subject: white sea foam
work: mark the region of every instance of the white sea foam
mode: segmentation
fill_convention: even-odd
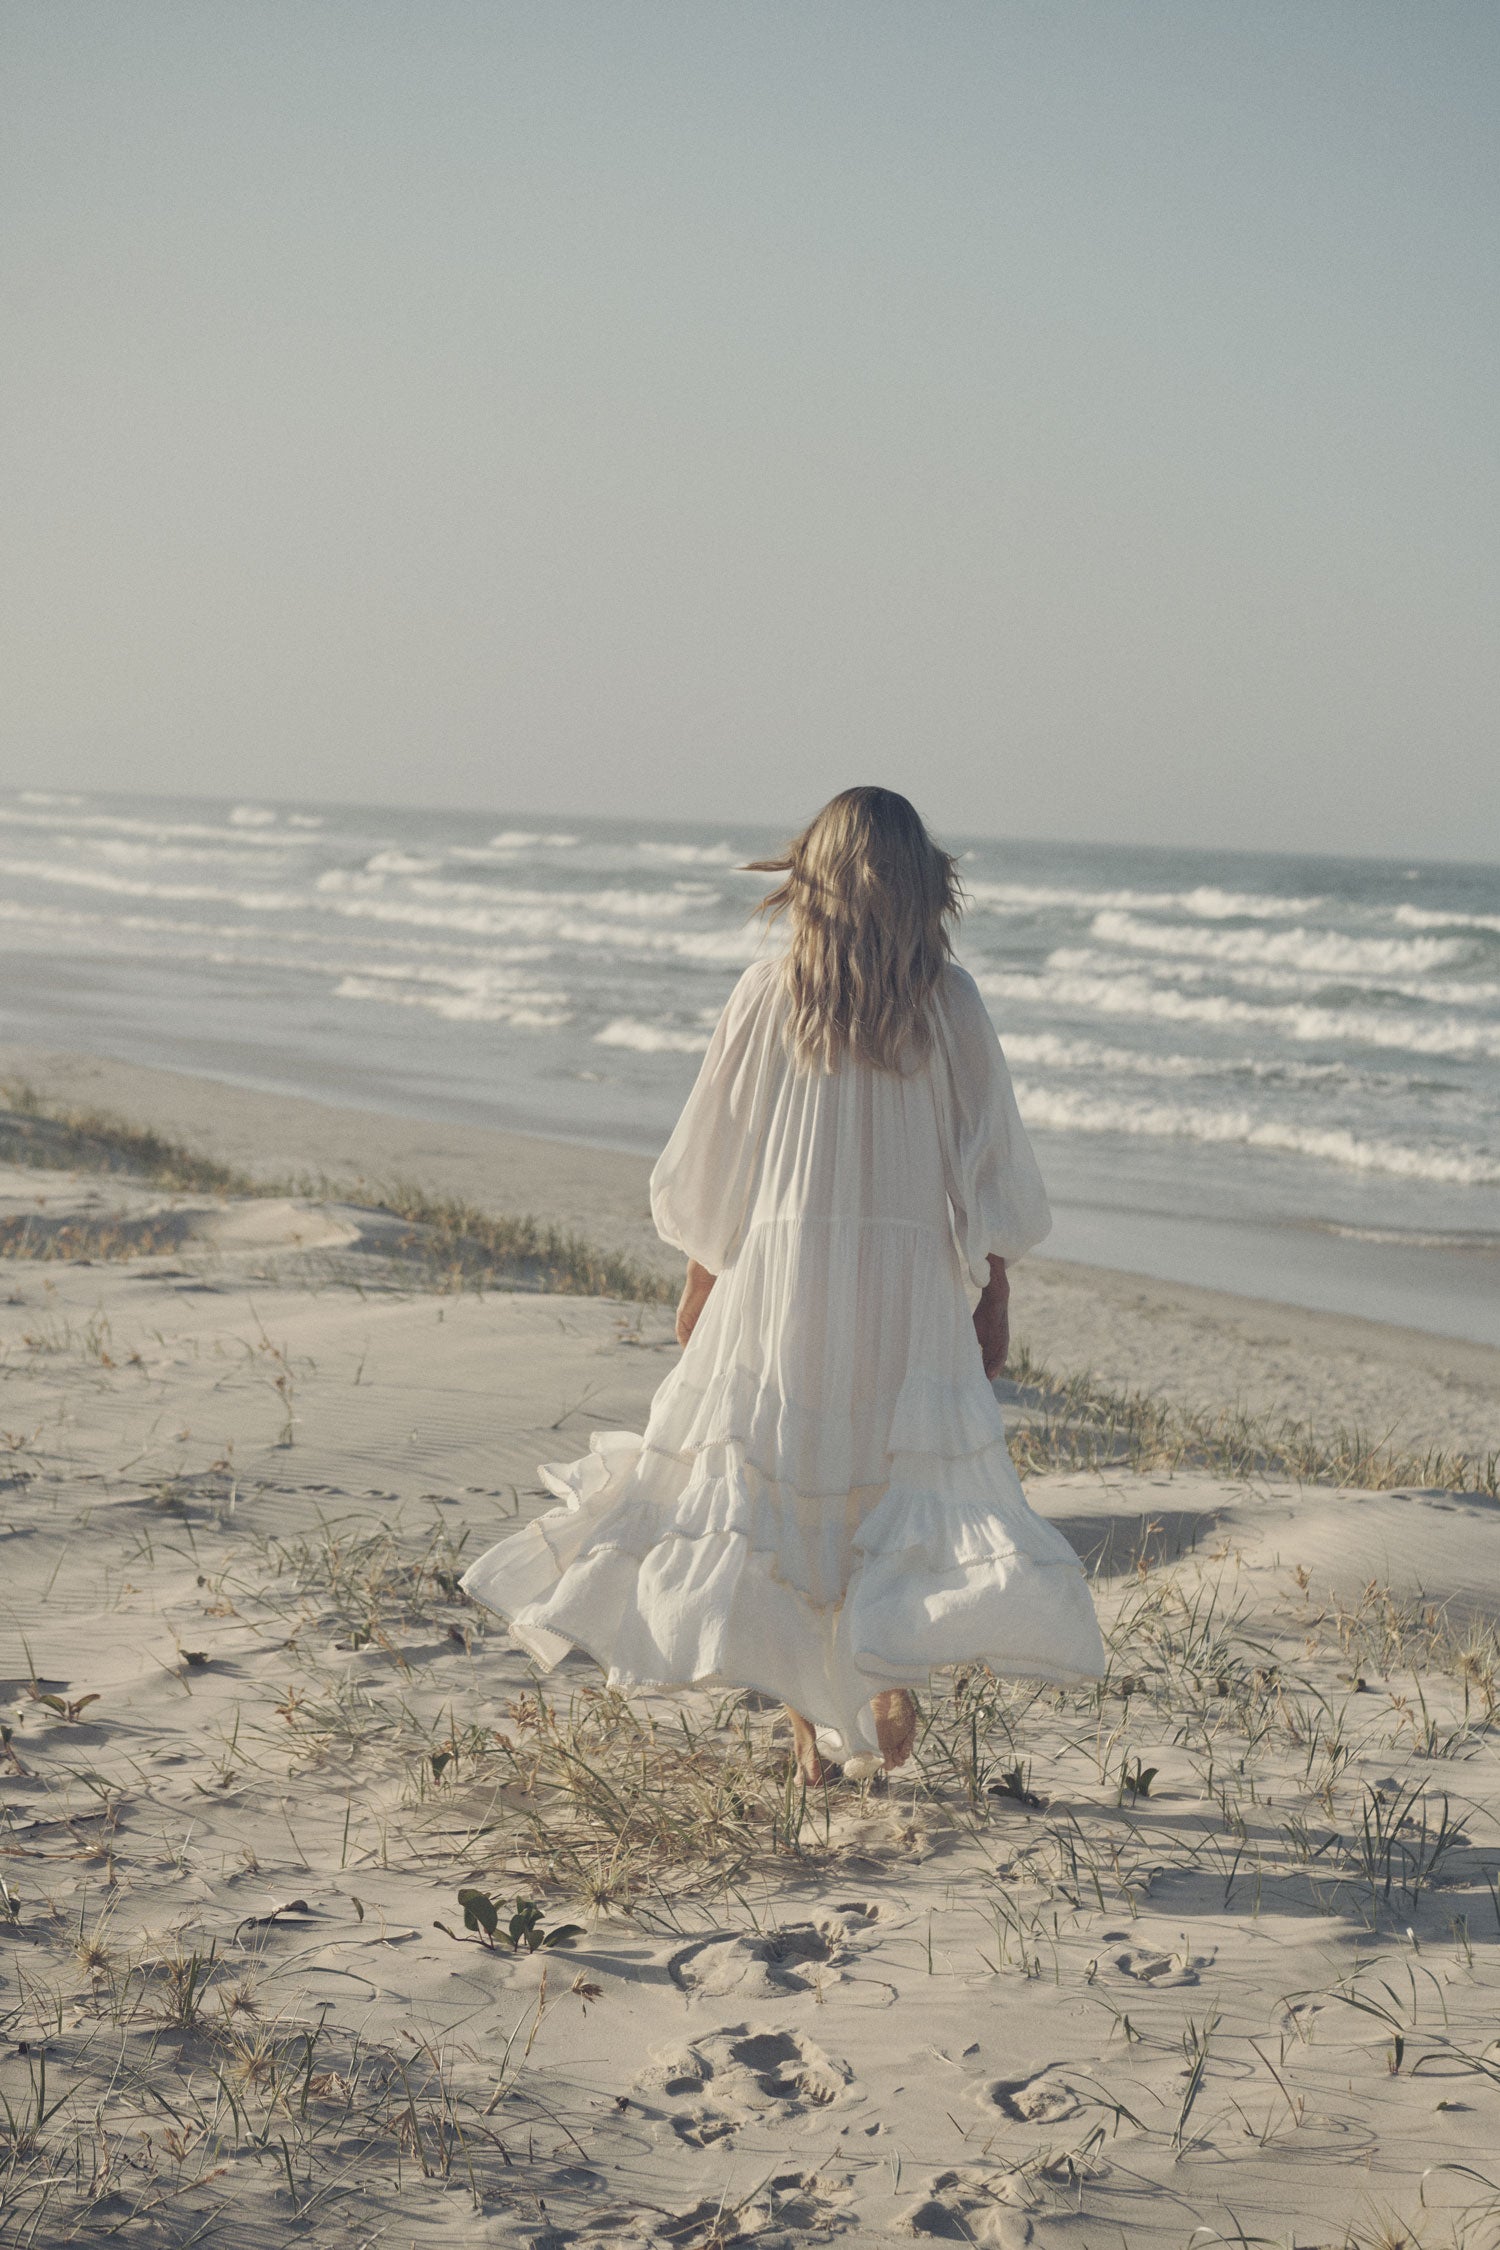
[[[704,1053],[710,1042],[710,1034],[706,1031],[699,1033],[645,1023],[629,1016],[614,1020],[593,1036],[596,1044],[625,1048],[644,1053],[665,1052]]]
[[[1087,1071],[1099,1078],[1119,1075],[1178,1080],[1193,1078],[1244,1078],[1301,1084],[1370,1082],[1344,1062],[1310,1063],[1288,1058],[1255,1058],[1129,1049],[1086,1038],[1051,1032],[1008,1032],[1004,1041],[1005,1054],[1012,1064],[1069,1071]]]
[[[255,805],[240,805],[233,808],[229,815],[230,823],[238,827],[261,828],[274,824],[277,816],[273,810]]]
[[[688,843],[642,840],[634,848],[641,857],[685,865],[708,865],[722,867],[737,867],[743,858],[744,854],[725,842],[705,846]]]
[[[216,844],[207,842],[186,843],[108,836],[88,838],[81,847],[94,859],[107,865],[144,868],[166,866],[230,867],[256,875],[267,869],[265,853],[246,846],[264,846],[270,839],[260,836]],[[65,848],[73,839],[61,836],[52,839],[51,849]]]
[[[318,897],[320,910],[348,919],[392,923],[412,928],[459,930],[475,936],[527,936],[556,945],[572,945],[617,952],[622,956],[659,954],[709,964],[746,965],[761,948],[760,932],[741,930],[666,930],[579,914],[552,893],[545,905],[439,904],[411,898],[349,895],[342,892]]]
[[[1177,891],[1107,890],[972,879],[963,885],[973,904],[990,912],[1017,914],[1052,909],[1092,913],[1111,909],[1141,912],[1176,912],[1206,920],[1294,918],[1314,913],[1323,902],[1318,898],[1280,898],[1273,895],[1231,892],[1210,884]]]
[[[398,896],[437,901],[476,902],[499,909],[587,910],[603,914],[649,920],[678,918],[701,901],[676,889],[647,890],[612,887],[592,891],[471,882],[388,865],[378,866],[372,861],[362,870],[331,868],[317,878],[316,891],[325,895],[347,893],[380,896],[387,892],[386,877],[395,873],[403,879]],[[381,854],[376,857],[385,861],[395,855]]]
[[[321,840],[309,835],[295,837],[280,831],[272,833],[203,822],[150,820],[137,817],[85,812],[51,813],[17,811],[13,806],[0,806],[0,824],[46,831],[55,843],[70,844],[78,834],[112,833],[152,839],[194,838],[282,850],[291,843],[309,844]]]
[[[576,835],[562,832],[533,832],[507,829],[490,838],[489,849],[497,852],[514,853],[537,848],[559,850],[575,847],[580,840]]]
[[[1149,978],[1161,985],[1220,985],[1287,996],[1303,993],[1313,998],[1323,993],[1330,982],[1360,988],[1372,997],[1401,996],[1425,1005],[1485,1009],[1500,999],[1500,983],[1470,978],[1448,979],[1347,972],[1331,980],[1327,972],[1255,962],[1195,959],[1185,955],[1155,955],[1096,947],[1058,947],[1046,956],[1049,969],[1110,977],[1135,975]]]
[[[251,912],[293,912],[306,909],[307,894],[287,891],[229,891],[221,884],[156,883],[98,868],[23,860],[0,859],[0,873],[42,881],[61,886],[88,889],[115,895],[152,898],[181,902],[204,901],[222,906],[231,902]]]
[[[371,875],[426,875],[435,873],[443,864],[442,857],[419,857],[396,848],[387,848],[377,852],[365,862],[364,872]]]
[[[1253,1029],[1261,1053],[1279,1037],[1296,1041],[1365,1045],[1417,1054],[1500,1058],[1500,1024],[1363,1008],[1332,1008],[1311,1003],[1260,1004],[1226,994],[1187,992],[1137,976],[1097,976],[1073,970],[1036,972],[986,970],[975,978],[985,996],[1023,1002],[1040,1009],[1078,1008],[1109,1016]]]
[[[1309,1157],[1359,1171],[1462,1186],[1500,1185],[1500,1154],[1472,1147],[1449,1147],[1362,1138],[1346,1128],[1319,1126],[1259,1116],[1247,1109],[1218,1109],[1144,1101],[1077,1088],[1017,1079],[1016,1097],[1028,1124],[1038,1129],[1112,1133],[1241,1146]]]
[[[382,966],[362,974],[345,974],[335,988],[335,997],[421,1008],[448,1021],[503,1023],[524,1029],[546,1030],[559,1028],[572,1020],[567,993],[541,991],[521,980],[493,969],[445,970],[425,966],[401,968]]]
[[[1102,910],[1093,919],[1090,933],[1110,943],[1139,950],[1224,962],[1279,965],[1323,975],[1371,977],[1416,976],[1461,962],[1473,951],[1470,942],[1460,938],[1398,938],[1356,937],[1298,926],[1290,929],[1216,929],[1195,925],[1166,925],[1120,910]]]
[[[1394,911],[1394,919],[1404,927],[1424,929],[1446,928],[1466,928],[1500,934],[1500,916],[1425,908],[1402,903]]]
[[[22,803],[45,807],[74,807],[83,805],[86,801],[81,795],[41,790],[20,790],[17,795]]]

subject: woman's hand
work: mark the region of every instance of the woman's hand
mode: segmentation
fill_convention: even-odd
[[[675,1328],[676,1338],[680,1345],[686,1346],[717,1278],[695,1260],[689,1259],[686,1280],[677,1310]]]
[[[1004,1371],[1009,1348],[1009,1322],[1008,1313],[1009,1283],[1004,1259],[993,1255],[989,1259],[990,1278],[981,1295],[972,1317],[981,1352],[986,1377],[992,1381]]]

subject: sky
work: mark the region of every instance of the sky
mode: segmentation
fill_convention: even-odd
[[[906,789],[942,828],[967,833],[1499,860],[1500,8],[1480,0],[464,0],[9,0],[0,15],[0,782],[788,823],[853,781]]]

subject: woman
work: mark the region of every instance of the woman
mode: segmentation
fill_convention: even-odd
[[[992,1383],[1008,1355],[1007,1264],[1049,1231],[1048,1205],[995,1034],[973,980],[950,959],[960,896],[955,867],[902,796],[862,787],[834,798],[780,859],[754,865],[783,878],[760,910],[790,920],[788,953],[748,968],[726,1006],[685,1109],[651,1178],[657,1232],[690,1261],[676,1324],[684,1355],[656,1393],[645,1434],[596,1433],[584,1460],[540,1472],[566,1503],[484,1554],[462,1581],[548,1669],[576,1645],[607,1667],[613,1686],[712,1684],[765,1691],[786,1702],[802,1777],[823,1781],[816,1729],[836,1733],[845,1756],[876,1746],[889,1770],[909,1756],[917,1726],[912,1690],[934,1667],[981,1660],[996,1672],[1062,1683],[1099,1676],[1104,1660],[1092,1602],[1068,1542],[1029,1509],[1011,1463]],[[971,1317],[967,1280],[982,1288]]]

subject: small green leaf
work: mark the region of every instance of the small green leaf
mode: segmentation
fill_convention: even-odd
[[[562,1925],[546,1934],[540,1941],[544,1950],[569,1944],[576,1937],[586,1934],[583,1925]]]
[[[440,1778],[446,1767],[453,1762],[453,1752],[444,1750],[434,1752],[429,1754],[429,1761],[434,1778]]]
[[[463,1888],[457,1894],[458,1902],[463,1910],[465,1928],[479,1932],[492,1941],[497,1931],[499,1918],[495,1901],[483,1892],[473,1888]]]
[[[509,1923],[507,1933],[513,1948],[519,1950],[523,1944],[528,1951],[535,1951],[539,1942],[538,1927],[542,1918],[541,1909],[533,1902],[523,1898],[516,1901],[516,1910]]]

